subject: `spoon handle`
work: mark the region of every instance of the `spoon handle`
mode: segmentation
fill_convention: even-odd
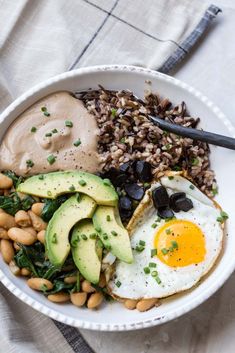
[[[213,133],[201,130],[181,126],[164,120],[156,116],[149,116],[153,123],[162,129],[176,134],[181,136],[190,138],[194,140],[198,140],[201,141],[218,146],[219,146],[230,149],[235,150],[235,138],[233,138],[226,136]]]

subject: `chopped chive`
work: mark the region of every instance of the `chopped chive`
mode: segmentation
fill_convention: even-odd
[[[169,250],[165,248],[162,248],[161,251],[163,255],[166,255],[167,254]]]
[[[220,213],[221,217],[225,220],[229,218],[228,214],[224,211],[221,211]]]
[[[155,257],[153,256],[157,255],[157,249],[151,249],[151,257]]]
[[[74,237],[71,243],[72,247],[76,247],[78,242],[80,241],[80,240],[79,236],[75,236],[77,237]]]
[[[172,169],[175,171],[180,171],[181,169],[181,167],[177,165],[175,165]]]
[[[193,166],[197,166],[199,163],[199,159],[197,158],[192,158],[191,163]]]
[[[56,156],[55,156],[52,154],[48,156],[47,159],[48,163],[51,165],[55,163],[56,161]]]
[[[81,201],[81,197],[79,193],[77,193],[76,198],[78,203]]]
[[[150,269],[147,267],[145,267],[144,270],[145,274],[149,274],[150,273]]]
[[[69,187],[69,191],[73,192],[74,190],[75,192],[75,189],[74,185],[72,185]]]
[[[111,186],[112,185],[110,180],[106,178],[107,179],[103,179],[103,184],[106,186]]]
[[[112,216],[108,215],[107,214],[106,219],[109,223],[111,221],[111,217]]]
[[[48,112],[46,107],[44,106],[45,107],[41,107],[41,110],[45,116],[48,116],[46,117],[50,116],[50,113]]]
[[[31,132],[34,133],[37,131],[37,128],[33,126],[31,129]]]
[[[158,272],[156,271],[152,271],[151,276],[153,277],[157,277],[158,276]]]
[[[111,233],[113,236],[117,236],[118,234],[116,231],[112,230]]]
[[[149,264],[150,269],[151,268],[156,268],[157,265],[155,264],[157,263],[151,262]]]
[[[81,179],[80,181],[79,179],[79,183],[81,186],[85,186],[87,184],[85,180]]]
[[[30,160],[26,160],[26,163],[27,167],[31,168],[32,167],[34,166],[34,162],[33,161],[29,159]]]
[[[51,137],[52,135],[52,133],[47,133],[46,132],[45,137]]]
[[[140,240],[139,243],[139,245],[145,246],[146,244],[146,242],[142,240]]]
[[[167,228],[169,229],[165,229],[167,230],[165,231],[167,235],[171,234],[171,229]]]
[[[178,243],[174,240],[172,241],[171,242],[172,246],[174,249],[178,249]]]
[[[103,239],[106,240],[108,239],[108,236],[105,232],[103,235]]]
[[[111,245],[107,244],[106,246],[105,244],[105,248],[110,251],[112,250],[112,249]]]
[[[98,233],[101,232],[101,228],[99,227],[95,227],[95,229]]]
[[[52,132],[53,134],[58,133],[58,130],[56,128],[52,130]]]
[[[147,182],[146,181],[143,185],[145,189],[146,188],[150,187],[151,184]]]
[[[161,279],[157,276],[156,275],[155,279],[158,284],[161,284]]]
[[[113,108],[111,110],[111,114],[114,118],[116,115],[117,109]]]
[[[171,252],[175,251],[174,250],[173,246],[172,246],[167,249]]]
[[[81,234],[81,238],[84,240],[87,240],[88,239],[86,235],[85,234]]]
[[[52,192],[51,191],[47,191],[47,194],[50,198],[52,196]]]
[[[125,137],[123,137],[120,139],[120,143],[124,144],[125,142]]]
[[[96,239],[97,235],[96,233],[91,233],[89,236],[90,239]]]
[[[135,249],[137,252],[141,252],[146,248],[144,246],[138,245],[137,245]]]
[[[173,180],[174,178],[174,176],[168,176],[169,181],[170,180]]]
[[[44,175],[39,175],[38,179],[41,180],[45,179],[44,178]]]
[[[65,122],[65,126],[68,127],[72,128],[73,126],[73,122],[69,120],[66,120]]]
[[[81,144],[81,140],[79,139],[74,142],[74,146],[77,147]]]
[[[56,245],[57,241],[57,235],[55,232],[52,237],[52,243],[55,243]]]
[[[159,222],[161,222],[161,218],[160,217],[156,217],[158,218],[154,221],[158,223]]]
[[[155,224],[154,222],[151,226],[152,228],[156,228],[157,226],[156,222]]]
[[[192,190],[196,189],[194,188],[196,187],[192,184],[190,184],[189,188]]]
[[[120,287],[122,283],[118,280],[116,283],[115,283],[118,288]]]

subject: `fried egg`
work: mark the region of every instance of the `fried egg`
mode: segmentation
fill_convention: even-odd
[[[113,276],[109,283],[109,290],[115,297],[132,299],[149,298],[162,298],[191,288],[212,268],[222,248],[223,233],[223,225],[221,221],[221,208],[203,193],[187,179],[179,175],[169,177],[164,176],[147,191],[142,201],[137,208],[127,227],[131,237],[131,243],[134,255],[134,260],[132,264],[116,261]],[[186,212],[182,211],[176,212],[171,220],[159,218],[153,204],[152,191],[161,185],[165,187],[169,196],[177,192],[185,192],[187,198],[192,201],[193,207]]]

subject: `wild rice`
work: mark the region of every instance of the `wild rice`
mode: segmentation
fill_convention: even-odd
[[[191,117],[187,112],[185,101],[175,107],[167,98],[161,99],[159,95],[148,92],[145,96],[143,101],[135,97],[132,92],[126,90],[118,91],[105,90],[102,86],[99,90],[95,90],[77,93],[75,96],[82,100],[87,109],[96,117],[97,123],[100,130],[99,135],[99,152],[102,157],[103,170],[107,170],[111,167],[117,168],[122,164],[131,160],[145,160],[151,163],[153,170],[154,177],[158,178],[167,170],[186,170],[188,174],[199,187],[210,196],[214,196],[217,190],[214,173],[210,168],[209,153],[210,153],[209,146],[205,143],[178,136],[174,134],[162,130],[149,121],[147,114],[157,115],[168,121],[184,126],[196,128],[200,119]]]

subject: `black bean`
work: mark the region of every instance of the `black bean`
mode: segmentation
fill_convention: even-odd
[[[123,197],[120,197],[119,202],[119,209],[124,210],[131,210],[132,208],[132,202],[129,197],[125,196],[121,196]]]
[[[135,183],[130,184],[129,182],[129,184],[125,184],[124,188],[128,196],[133,199],[138,201],[142,199],[144,195],[144,188]]]
[[[170,208],[166,207],[161,207],[159,208],[157,213],[159,217],[165,219],[174,217],[174,213]]]
[[[120,172],[128,174],[132,172],[132,166],[133,162],[132,161],[128,161],[130,162],[127,162],[123,164],[119,167]]]
[[[145,161],[137,161],[135,165],[135,172],[139,181],[144,182],[150,182],[152,179],[151,164]]]
[[[193,208],[193,204],[191,200],[191,199],[184,197],[177,199],[175,203],[175,204],[178,209],[183,211],[186,212]]]
[[[123,184],[126,180],[126,175],[118,170],[112,167],[110,170],[104,173],[103,174],[103,178],[107,178],[110,179],[110,180],[115,187],[119,186],[123,185]]]
[[[179,192],[172,194],[170,197],[170,207],[174,212],[178,212],[181,210],[177,207],[176,203],[176,199],[177,200],[180,198],[185,198],[186,196],[187,195],[183,192]]]
[[[153,190],[152,195],[154,206],[157,209],[161,207],[165,207],[169,205],[169,196],[165,187],[164,186],[160,186]]]

